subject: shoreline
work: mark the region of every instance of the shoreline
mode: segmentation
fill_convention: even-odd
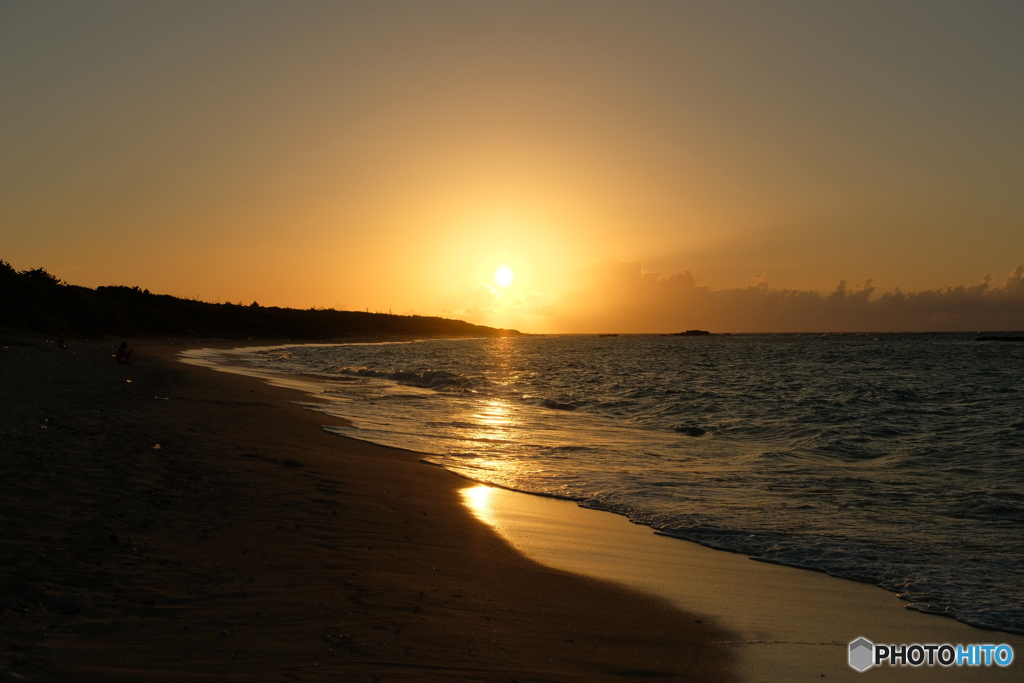
[[[738,680],[782,682],[815,678],[856,681],[863,674],[875,680],[1004,681],[1015,680],[1018,661],[1007,667],[880,667],[861,674],[847,665],[847,644],[862,636],[876,643],[1010,644],[1018,656],[1024,652],[1024,637],[1004,632],[979,629],[950,618],[911,610],[896,594],[879,587],[810,570],[757,561],[742,555],[659,534],[620,515],[580,507],[569,501],[482,485],[461,491],[467,505],[526,556],[553,567],[609,581],[667,600],[681,608],[711,616],[733,636],[720,642],[733,653]]]
[[[188,345],[139,341],[130,367],[114,364],[112,344],[76,342],[63,351],[2,344],[3,411],[2,514],[4,592],[0,593],[0,679],[45,681],[154,680],[430,680],[533,681],[634,680],[664,677],[703,681],[731,681],[731,655],[718,644],[723,632],[710,619],[681,611],[662,600],[539,564],[520,554],[458,502],[465,481],[419,462],[420,454],[339,438],[319,428],[333,419],[291,403],[296,394],[254,379],[187,366],[174,356]]]
[[[562,497],[526,492],[483,482],[447,469],[448,473],[474,485],[459,491],[467,505],[516,549],[540,563],[580,575],[605,580],[663,599],[684,610],[709,615],[738,636],[734,641],[720,641],[734,652],[739,680],[785,681],[810,675],[853,680],[859,674],[846,664],[846,644],[861,636],[886,643],[1008,643],[1018,652],[1024,652],[1024,638],[1020,634],[977,627],[947,616],[914,610],[895,593],[872,584],[841,578],[816,570],[770,562],[661,533],[613,512],[598,518],[591,515],[609,511],[579,507],[575,501]],[[886,680],[924,675],[939,680],[1006,680],[1011,668],[896,668],[871,671]],[[692,571],[697,566],[703,579],[699,590],[683,590],[673,570]],[[483,513],[467,490],[494,490],[488,512]],[[809,592],[823,596],[822,605],[811,607],[802,603],[802,595]],[[254,376],[259,373],[209,363],[222,371]],[[714,591],[718,601],[703,600],[702,592]],[[337,436],[372,444],[355,436],[331,431]],[[275,376],[271,380],[287,386],[287,376]],[[423,458],[421,462],[445,470],[441,464]],[[759,595],[753,601],[747,598],[750,591]],[[730,576],[728,581],[706,578]],[[653,571],[643,564],[658,566]],[[592,535],[580,536],[581,529]]]
[[[194,362],[226,372],[263,378],[273,384],[300,389],[315,401],[322,400],[320,392],[344,396],[340,403],[326,400],[324,413],[333,417],[343,416],[357,421],[355,427],[369,426],[369,430],[326,428],[332,433],[349,438],[391,447],[424,452],[423,461],[443,468],[469,481],[531,494],[578,502],[586,499],[586,492],[576,497],[557,492],[535,490],[530,486],[519,487],[513,478],[511,483],[499,477],[495,480],[468,467],[460,470],[459,463],[444,455],[447,438],[460,439],[457,434],[441,431],[442,440],[415,436],[421,426],[419,422],[403,422],[403,413],[391,413],[385,408],[379,414],[375,405],[371,410],[372,414],[360,408],[360,401],[349,403],[353,396],[344,392],[343,378],[351,381],[351,377],[335,377],[315,372],[311,374],[276,372],[258,363],[237,363],[219,355],[217,350],[211,349],[209,354],[195,353],[187,362]],[[950,596],[929,596],[926,588],[922,599],[920,592],[908,594],[904,582],[896,579],[905,574],[893,573],[885,576],[898,577],[878,584],[865,576],[868,572],[855,571],[843,563],[820,566],[816,562],[805,563],[773,559],[770,554],[759,556],[740,542],[711,543],[696,535],[665,532],[667,536],[696,543],[717,550],[735,553],[763,562],[823,573],[840,579],[866,583],[870,585],[884,585],[884,589],[896,595],[902,593],[910,608],[928,614],[935,614],[961,622],[982,630],[990,630],[1021,636],[1024,631],[1012,628],[1004,621],[1002,625],[983,610],[979,611],[977,606],[953,605],[962,609],[958,612],[938,612],[929,602],[934,601],[943,604],[942,599]],[[461,444],[463,450],[476,451],[479,459],[485,462],[491,457],[501,458],[503,453],[486,450],[477,451],[472,442],[465,442]],[[587,508],[632,516],[631,508],[615,510],[613,506],[592,505]],[[456,418],[422,418],[423,420],[454,419],[453,425],[465,427],[464,421],[475,422],[461,414]],[[537,416],[531,414],[517,422],[525,423]],[[437,430],[431,429],[425,435],[438,436]],[[580,443],[572,440],[575,435],[569,435],[569,440],[560,443]],[[378,423],[377,419],[380,414],[387,416]],[[505,418],[507,422],[514,424],[518,420]],[[531,439],[534,435],[525,435],[525,429],[522,438]],[[511,437],[499,436],[499,438],[521,438],[519,434]],[[739,529],[744,528],[740,520],[740,526],[725,527]],[[362,373],[345,370],[349,375]],[[735,502],[726,496],[724,501]],[[380,372],[375,372],[372,376],[381,376]],[[1004,605],[1013,602],[1004,600]],[[897,565],[896,572],[902,571]],[[736,536],[742,541],[744,536]]]

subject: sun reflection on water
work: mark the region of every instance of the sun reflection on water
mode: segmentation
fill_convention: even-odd
[[[513,426],[515,423],[511,418],[512,413],[511,408],[505,401],[499,400],[489,400],[480,407],[480,411],[472,416],[482,424],[495,427]]]
[[[477,405],[472,413],[465,418],[465,422],[473,427],[466,432],[466,439],[473,441],[482,441],[495,443],[513,443],[521,437],[521,421],[516,417],[514,408],[506,401],[499,399],[490,399]]]

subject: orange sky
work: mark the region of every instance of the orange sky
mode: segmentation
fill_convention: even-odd
[[[3,3],[0,14],[0,256],[18,269],[42,266],[75,285],[125,284],[211,300],[440,314],[535,332],[794,329],[958,329],[1024,327],[1024,294],[1009,276],[1024,256],[1024,7],[1015,3],[857,2],[466,2],[103,2]],[[828,314],[803,293],[826,300],[842,279],[872,288],[860,313]],[[941,308],[928,311],[877,303],[898,288]],[[501,264],[517,274],[506,289],[492,279]],[[953,304],[955,287],[980,294]]]

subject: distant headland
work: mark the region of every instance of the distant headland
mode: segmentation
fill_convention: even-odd
[[[139,287],[103,286],[93,289],[65,283],[42,268],[18,271],[0,259],[0,326],[45,334],[66,334],[89,337],[176,336],[321,340],[358,337],[423,335],[430,336],[517,336],[520,331],[475,325],[459,320],[437,317],[323,309],[297,309],[261,306],[255,301],[250,304],[212,303],[153,293]]]
[[[673,333],[665,336],[710,336],[710,332],[705,330],[691,329],[683,332]]]

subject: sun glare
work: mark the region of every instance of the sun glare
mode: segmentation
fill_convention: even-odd
[[[465,488],[459,491],[463,498],[463,502],[473,513],[477,517],[486,523],[496,526],[496,521],[493,516],[493,511],[491,506],[490,495],[494,489],[491,487],[482,485]]]
[[[507,266],[502,266],[494,273],[494,278],[498,285],[502,287],[508,287],[514,280],[515,276],[512,270]]]

